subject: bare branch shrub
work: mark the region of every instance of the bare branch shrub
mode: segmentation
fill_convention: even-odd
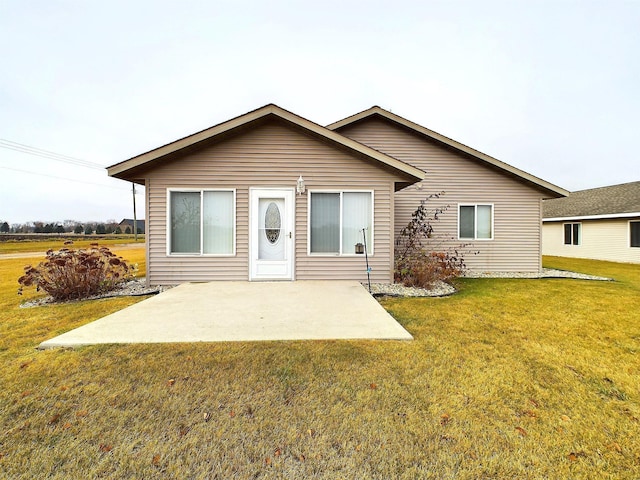
[[[409,286],[425,288],[430,288],[438,281],[447,282],[463,274],[466,270],[464,258],[467,253],[479,253],[469,251],[470,244],[449,245],[447,241],[455,239],[436,235],[434,231],[434,223],[438,221],[440,216],[449,209],[449,205],[436,207],[431,210],[427,209],[427,201],[434,199],[438,199],[445,194],[441,192],[428,196],[413,213],[410,221],[401,231],[396,243],[394,281]]]
[[[112,253],[107,247],[93,244],[87,249],[74,250],[67,248],[63,248],[56,252],[50,250],[46,252],[46,259],[35,267],[28,265],[24,268],[24,273],[18,280],[20,287],[17,293],[22,294],[23,288],[35,286],[37,291],[43,290],[57,301],[85,298],[113,290],[119,283],[132,279],[135,274],[135,268],[131,266],[123,259]]]

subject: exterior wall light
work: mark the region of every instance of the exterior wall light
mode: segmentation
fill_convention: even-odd
[[[299,176],[297,183],[296,190],[298,195],[304,194],[306,190],[305,185],[304,178],[303,180],[302,176]]]

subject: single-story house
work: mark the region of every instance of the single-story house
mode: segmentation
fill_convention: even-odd
[[[130,229],[131,233],[134,233],[134,219],[130,219],[124,218],[118,225],[123,233],[125,232],[127,227]],[[145,220],[136,219],[135,223],[137,227],[138,233],[145,234]]]
[[[467,259],[471,268],[486,271],[538,271],[541,267],[541,199],[562,197],[567,191],[380,108],[375,107],[325,127],[319,125],[272,104],[263,107],[109,167],[108,175],[145,185],[147,229],[147,277],[149,284],[168,284],[188,281],[241,280],[366,279],[365,257],[361,253],[365,244],[372,282],[390,282],[393,278],[394,241],[398,232],[410,219],[411,214],[430,193],[446,192],[440,200],[451,207],[442,215],[438,227],[453,242],[472,244],[479,254]]]
[[[546,200],[543,204],[543,254],[549,255],[632,263],[640,263],[640,181],[629,183],[577,191],[564,198]]]

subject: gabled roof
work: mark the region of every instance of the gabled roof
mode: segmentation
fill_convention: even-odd
[[[133,226],[134,222],[134,219],[123,218],[119,224],[117,225],[126,225]],[[145,220],[143,219],[137,219],[136,222],[138,227],[144,229],[145,224]]]
[[[543,202],[543,220],[548,221],[574,219],[587,219],[633,217],[640,216],[640,181],[573,192],[566,198],[547,200]]]
[[[514,167],[438,133],[381,108],[377,105],[366,110],[331,124],[326,127],[337,132],[344,127],[375,117],[386,120],[437,142],[447,147],[464,154],[493,168],[497,169],[548,193],[554,198],[567,195],[568,191],[528,173]]]
[[[162,161],[173,158],[181,152],[189,151],[202,145],[207,145],[229,137],[270,119],[278,119],[322,140],[362,156],[398,173],[407,180],[407,185],[420,181],[425,177],[425,173],[419,169],[383,153],[283,109],[272,103],[260,108],[160,147],[127,160],[113,165],[107,168],[109,176],[142,183],[141,173]]]

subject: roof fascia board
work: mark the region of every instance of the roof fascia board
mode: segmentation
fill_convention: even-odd
[[[542,221],[545,222],[556,222],[560,221],[581,220],[593,220],[604,219],[627,218],[640,217],[640,212],[632,212],[628,213],[617,213],[611,214],[589,215],[581,215],[571,216],[557,217],[543,218]]]
[[[374,158],[380,162],[421,180],[425,178],[425,172],[419,169],[397,159],[340,134],[336,132],[278,107],[274,105],[277,110],[277,114],[282,118],[300,126],[321,136],[326,137],[335,142],[343,145],[358,152]]]
[[[494,158],[429,129],[376,106],[369,109],[328,125],[327,129],[336,130],[347,125],[354,123],[376,114],[453,148],[457,150],[472,156],[498,168],[508,172],[527,181],[554,193],[560,196],[568,196],[570,192],[562,188]]]
[[[273,104],[263,107],[160,147],[114,165],[107,167],[108,175],[115,176],[131,169],[139,167],[147,163],[239,127],[269,115],[275,116],[332,141],[343,145],[349,149],[373,158],[381,163],[412,177],[417,181],[425,178],[425,172],[419,169],[340,134],[292,113]]]
[[[199,142],[259,119],[269,114],[271,105],[263,107],[196,133],[170,143],[111,166],[107,168],[109,176],[113,176],[130,169],[138,167],[146,163],[156,159],[193,145]]]

